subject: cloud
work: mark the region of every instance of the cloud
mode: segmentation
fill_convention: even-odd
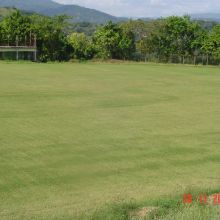
[[[159,0],[54,0],[60,3],[67,4],[75,4],[95,9],[118,16],[135,17],[157,17],[171,15],[178,15],[194,13],[207,12],[213,12],[218,13],[220,9],[220,1],[218,0]]]

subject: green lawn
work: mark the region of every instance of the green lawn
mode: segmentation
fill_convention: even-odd
[[[220,189],[220,69],[216,67],[196,67],[172,65],[140,64],[57,64],[9,63],[4,62],[0,64],[0,220],[23,219],[46,219],[74,219],[84,213],[90,214],[107,204],[123,201],[149,201],[182,194],[188,189]]]

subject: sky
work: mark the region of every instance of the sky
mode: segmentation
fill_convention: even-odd
[[[54,1],[65,4],[76,4],[82,6],[99,10],[116,16],[137,17],[157,17],[171,15],[179,15],[197,13],[202,13],[206,12],[219,13],[220,9],[220,0],[54,0]]]

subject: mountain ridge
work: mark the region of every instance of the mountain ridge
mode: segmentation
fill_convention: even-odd
[[[208,13],[196,13],[191,15],[192,18],[196,19],[200,19],[204,20],[213,21],[220,22],[220,13],[210,13],[206,12]]]
[[[122,18],[116,17],[100,11],[93,9],[91,9],[76,5],[66,5],[60,4],[51,0],[39,0],[35,1],[29,0],[0,0],[0,7],[10,7],[20,9],[18,10],[30,11],[38,13],[49,16],[65,14],[69,16],[73,17],[72,21],[79,22],[104,23],[108,21],[118,22],[122,20],[126,20],[126,18]]]
[[[76,5],[65,4],[61,4],[51,0],[39,0],[35,1],[31,0],[0,0],[0,7],[7,7],[16,8],[23,11],[29,11],[39,13],[44,15],[51,16],[65,14],[71,17],[73,22],[88,22],[92,23],[103,24],[109,21],[116,22],[125,21],[129,19],[130,18],[126,18],[118,17],[93,9],[88,8]],[[196,14],[191,14],[191,17],[194,19],[211,21],[220,22],[220,14],[216,13],[200,13]],[[140,18],[140,19],[144,20],[148,20],[151,18]],[[155,19],[157,18],[153,18],[151,19]]]

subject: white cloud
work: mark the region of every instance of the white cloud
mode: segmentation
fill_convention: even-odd
[[[213,12],[218,13],[220,9],[220,0],[162,0],[53,0],[60,3],[69,4],[75,4],[95,9],[118,16],[137,17],[151,17],[169,15],[174,15],[172,14],[178,15],[194,13],[203,12]]]

